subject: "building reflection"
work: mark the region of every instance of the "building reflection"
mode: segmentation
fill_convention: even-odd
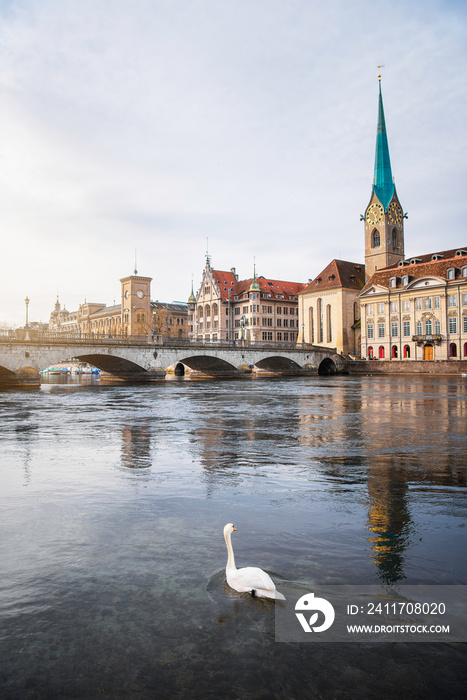
[[[122,466],[133,469],[142,469],[151,467],[152,461],[151,446],[152,448],[152,430],[149,424],[143,424],[141,425],[126,425],[122,427],[121,458]]]
[[[354,382],[352,391],[350,385],[334,387],[328,396],[302,397],[300,408],[299,441],[317,460],[333,483],[366,483],[369,513],[365,524],[369,530],[370,558],[377,568],[377,575],[383,583],[391,584],[404,578],[404,554],[415,538],[410,489],[413,485],[442,486],[465,486],[467,482],[467,463],[460,447],[464,444],[467,409],[462,386],[453,382],[446,393],[446,384],[417,377],[409,379],[405,378],[381,377],[372,381]]]

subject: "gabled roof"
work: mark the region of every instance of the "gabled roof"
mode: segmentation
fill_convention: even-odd
[[[339,260],[334,259],[320,274],[305,287],[301,294],[312,293],[323,290],[342,288],[360,290],[362,289],[365,283],[365,266],[362,264]]]
[[[377,285],[389,287],[389,282],[392,277],[398,278],[396,288],[401,287],[401,276],[408,275],[411,281],[423,277],[439,277],[447,280],[447,272],[449,268],[460,268],[467,265],[467,253],[464,255],[455,255],[459,251],[467,251],[467,245],[464,247],[450,250],[410,257],[404,265],[395,264],[375,272],[364,287],[364,292],[373,285]],[[410,263],[410,259],[417,262]],[[438,258],[433,260],[434,257]]]

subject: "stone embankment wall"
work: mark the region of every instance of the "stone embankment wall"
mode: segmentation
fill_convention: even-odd
[[[433,374],[454,375],[467,374],[467,361],[463,360],[418,361],[414,360],[397,360],[393,361],[383,360],[371,360],[367,361],[348,361],[347,366],[349,374]]]

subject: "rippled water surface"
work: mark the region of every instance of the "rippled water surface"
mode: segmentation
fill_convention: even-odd
[[[229,520],[235,524],[234,545],[238,566],[258,565],[272,573],[281,591],[316,584],[467,584],[466,528],[467,456],[467,382],[463,377],[348,377],[212,381],[170,381],[146,385],[43,385],[40,390],[0,392],[1,655],[0,698],[400,698],[462,698],[465,693],[467,646],[456,644],[285,644],[274,641],[274,603],[234,593],[225,584],[223,570],[227,556],[221,529]]]

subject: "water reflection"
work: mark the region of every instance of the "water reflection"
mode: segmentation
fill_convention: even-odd
[[[145,423],[136,425],[126,425],[122,427],[121,434],[121,462],[124,467],[134,469],[146,469],[151,467],[152,463],[152,429],[150,425]]]

